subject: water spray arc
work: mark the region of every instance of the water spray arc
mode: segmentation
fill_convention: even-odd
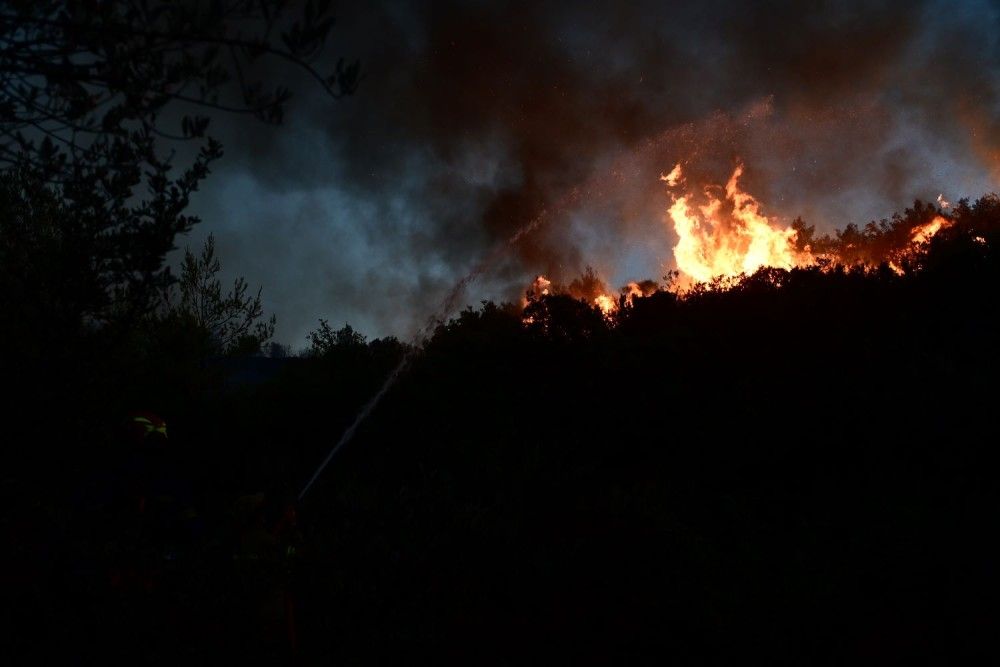
[[[673,151],[695,156],[702,150],[701,143],[706,136],[725,142],[746,129],[750,124],[771,114],[771,99],[766,98],[750,106],[744,113],[732,118],[720,113],[700,124],[689,124],[669,129],[626,151],[612,166],[611,172],[617,176],[609,183],[605,173],[596,173],[584,182],[564,192],[551,206],[523,225],[503,242],[497,245],[485,256],[453,287],[416,336],[414,343],[374,396],[366,403],[350,426],[346,429],[299,494],[299,501],[304,497],[339,450],[351,440],[360,426],[370,415],[419,352],[423,343],[432,335],[437,325],[453,313],[467,287],[490,269],[526,236],[554,217],[567,212],[585,198],[602,200],[610,187],[614,187],[614,182],[624,178],[624,174],[637,172],[635,160],[647,160],[669,147]]]
[[[525,236],[538,228],[547,217],[544,209],[540,214],[520,228],[503,243],[495,247],[491,252],[481,259],[473,269],[457,282],[438,308],[429,318],[427,322],[396,367],[390,373],[380,388],[364,406],[325,457],[298,495],[298,501],[302,500],[340,449],[352,440],[358,428],[371,414],[419,352],[423,344],[433,332],[436,326],[453,312],[467,287],[496,264],[514,246]],[[559,207],[562,208],[578,198],[579,192],[574,190]]]

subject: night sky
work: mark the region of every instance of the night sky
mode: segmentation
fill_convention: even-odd
[[[669,201],[659,177],[679,161],[704,182],[724,182],[738,160],[746,164],[744,187],[764,203],[766,213],[786,223],[799,214],[823,231],[892,215],[916,199],[975,197],[1000,189],[1000,2],[992,0],[905,2],[700,2],[364,2],[342,3],[326,54],[360,59],[366,76],[355,96],[335,102],[304,82],[291,82],[296,95],[283,128],[219,117],[211,128],[227,149],[192,206],[204,222],[177,244],[195,247],[214,232],[225,272],[263,286],[266,309],[278,315],[277,339],[300,349],[320,316],[338,326],[348,322],[369,336],[410,336],[464,274],[492,248],[545,210],[545,223],[467,290],[463,304],[488,298],[514,300],[538,272],[568,282],[590,264],[615,289],[631,279],[660,278],[672,267],[674,236],[664,218]]]

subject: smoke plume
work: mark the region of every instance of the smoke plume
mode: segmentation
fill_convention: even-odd
[[[195,236],[217,231],[224,267],[264,286],[264,295],[279,318],[279,336],[298,345],[317,317],[349,322],[371,335],[410,334],[478,260],[540,214],[546,220],[466,294],[468,303],[489,297],[516,300],[535,274],[567,284],[590,266],[613,289],[631,280],[661,277],[672,268],[673,231],[665,219],[669,202],[660,177],[680,162],[689,178],[723,183],[737,162],[745,164],[743,182],[773,216],[789,221],[799,215],[822,231],[884,217],[921,199],[974,197],[1000,188],[1000,3],[993,0],[900,2],[629,2],[440,2],[368,2],[343,5],[328,52],[362,59],[365,76],[356,97],[333,103],[302,84],[286,128],[270,129],[238,124],[215,127],[229,153],[196,205],[205,222]]]

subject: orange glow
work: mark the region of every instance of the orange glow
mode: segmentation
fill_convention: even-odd
[[[935,216],[935,218],[928,223],[914,228],[911,239],[911,243],[917,245],[925,243],[931,239],[937,232],[944,228],[950,227],[953,223],[941,216]]]
[[[632,304],[634,298],[646,296],[639,284],[633,281],[628,283],[625,289],[626,302],[630,305]]]
[[[640,283],[633,281],[628,283],[621,291],[625,298],[625,304],[631,306],[636,298],[642,298],[650,296],[660,290],[661,288],[658,284],[650,280],[646,280]]]
[[[679,163],[666,175],[661,175],[659,180],[666,182],[671,187],[676,187],[682,175],[682,171],[681,164]]]
[[[613,312],[617,310],[618,306],[614,298],[606,294],[601,294],[594,299],[594,303],[602,312],[605,316],[609,316]]]
[[[718,188],[705,188],[705,204],[694,207],[692,194],[671,195],[673,202],[668,212],[678,237],[674,255],[679,270],[699,282],[708,282],[717,277],[733,277],[743,274],[750,274],[762,267],[767,266],[789,269],[811,263],[813,259],[809,252],[798,252],[795,247],[796,231],[776,225],[762,213],[760,205],[754,197],[739,188],[739,179],[743,172],[743,165],[738,165],[726,185],[723,198],[715,195]],[[669,176],[662,179],[669,184],[678,182],[680,171],[679,164]]]
[[[550,293],[551,283],[544,275],[538,275],[522,296],[521,303],[521,307],[524,308],[532,301],[536,300]]]
[[[544,275],[538,275],[535,279],[530,290],[536,296],[548,295],[551,285],[551,281],[547,279]]]
[[[876,271],[884,262],[896,275],[904,275],[920,262],[915,262],[926,249],[925,244],[942,230],[956,224],[943,213],[911,229],[900,238],[895,227],[891,227],[892,243],[887,246],[888,235],[885,220],[881,229],[872,223],[862,231],[852,224],[850,233],[813,237],[813,228],[808,228],[809,243],[799,241],[797,228],[786,227],[764,214],[762,205],[755,197],[739,187],[744,165],[737,165],[725,185],[690,186],[679,162],[659,179],[667,185],[671,202],[667,214],[677,236],[673,251],[677,272],[671,271],[665,287],[651,280],[627,283],[616,295],[591,267],[569,284],[556,283],[539,274],[526,291],[522,307],[547,295],[566,295],[598,309],[613,323],[619,309],[631,307],[636,299],[650,296],[661,290],[684,294],[680,287],[700,283],[709,289],[725,290],[739,284],[742,276],[748,276],[765,267],[789,270],[797,268],[815,267],[821,271],[834,270],[838,267],[860,265],[866,271]],[[937,201],[940,211],[951,207],[942,194]],[[984,237],[974,237],[977,243],[985,243]],[[781,286],[780,276],[771,283]],[[678,275],[683,277],[681,283],[673,282]],[[905,224],[901,217],[892,224]]]

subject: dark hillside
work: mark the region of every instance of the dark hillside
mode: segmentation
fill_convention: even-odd
[[[883,268],[763,270],[724,291],[660,292],[626,305],[611,319],[567,296],[543,296],[526,310],[486,303],[442,325],[298,508],[301,537],[292,570],[257,572],[250,579],[280,578],[295,595],[299,655],[308,661],[334,659],[364,662],[420,657],[494,663],[639,661],[665,653],[698,657],[761,652],[779,661],[827,663],[972,650],[996,630],[992,528],[998,505],[995,399],[1000,341],[1000,201],[987,197],[955,213],[956,224],[937,236],[902,276]],[[250,597],[225,556],[236,497],[262,491],[276,517],[405,352],[394,340],[366,342],[347,328],[315,356],[272,366],[270,380],[232,385],[211,365],[185,382],[210,389],[182,394],[151,381],[149,395],[162,395],[175,454],[204,506],[206,527],[161,600],[129,600],[136,610],[113,623],[91,623],[122,607],[95,582],[95,544],[52,535],[35,543],[15,532],[11,546],[26,559],[41,551],[32,588],[22,590],[15,627],[46,627],[49,638],[70,630],[78,642],[106,647],[146,623],[151,604],[172,625],[186,656],[282,651],[274,629],[241,605]],[[46,499],[32,511],[57,515],[70,535],[90,520],[80,505]],[[141,378],[171,377],[154,358]],[[9,488],[26,483],[24,469],[10,475]],[[48,602],[82,586],[91,587],[54,605]],[[45,642],[29,632],[22,642]]]

